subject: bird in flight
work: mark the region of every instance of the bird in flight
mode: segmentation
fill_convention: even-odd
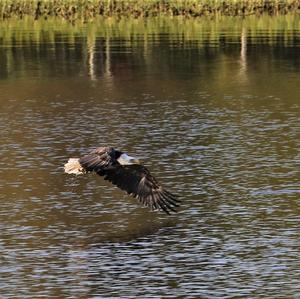
[[[94,172],[99,175],[104,177],[104,179],[109,181],[114,185],[125,191],[132,196],[136,198],[145,206],[149,207],[153,210],[161,210],[168,214],[171,212],[176,212],[175,208],[179,206],[180,201],[178,197],[165,190],[150,173],[150,172],[145,166],[141,165],[139,160],[111,147],[99,147],[80,158],[70,158],[64,166],[65,173],[78,175],[90,172]]]

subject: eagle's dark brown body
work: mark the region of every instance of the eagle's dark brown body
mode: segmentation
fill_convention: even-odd
[[[179,206],[179,201],[176,196],[165,190],[150,173],[147,168],[140,164],[138,160],[126,154],[111,147],[99,147],[79,159],[71,158],[67,164],[65,164],[65,172],[69,173],[78,174],[89,172],[94,172],[118,187],[139,200],[143,204],[153,209],[164,210],[168,215],[171,211],[176,212],[174,208]]]

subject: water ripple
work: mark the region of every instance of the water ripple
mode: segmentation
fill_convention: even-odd
[[[74,298],[163,298],[230,298],[234,297],[255,298],[290,298],[299,293],[299,189],[299,104],[290,90],[295,90],[299,84],[282,74],[282,69],[263,46],[249,46],[248,53],[247,85],[233,86],[232,81],[240,49],[237,42],[220,52],[207,44],[207,50],[187,49],[176,50],[187,65],[176,65],[180,61],[174,57],[165,64],[159,55],[142,54],[151,61],[147,70],[140,55],[122,49],[122,41],[112,39],[111,75],[91,82],[85,77],[33,82],[25,76],[17,82],[0,82],[1,98],[0,125],[1,139],[0,183],[1,189],[0,236],[0,292],[7,298]],[[63,165],[69,157],[77,157],[95,146],[108,144],[125,150],[141,158],[164,186],[181,197],[182,206],[177,214],[169,217],[142,207],[134,200],[95,175],[73,177],[63,174]],[[273,70],[268,73],[273,90],[265,86],[265,73],[257,71],[257,61]],[[190,76],[189,55],[194,58],[193,78]],[[68,58],[75,63],[81,62],[72,56]]]

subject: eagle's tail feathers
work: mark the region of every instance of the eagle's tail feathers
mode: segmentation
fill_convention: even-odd
[[[78,175],[80,174],[84,174],[85,172],[84,168],[80,165],[79,160],[78,158],[69,158],[68,162],[64,165],[64,167],[65,173]]]

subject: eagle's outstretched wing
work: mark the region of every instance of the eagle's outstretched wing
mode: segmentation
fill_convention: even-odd
[[[135,164],[136,165],[128,165],[124,166],[120,165],[116,165],[105,167],[96,171],[97,175],[104,176],[104,179],[109,181],[118,187],[139,200],[142,204],[151,208],[152,209],[157,209],[162,210],[168,214],[170,214],[170,211],[176,212],[175,207],[178,207],[180,202],[176,196],[163,189],[161,185],[157,181],[150,173],[148,169],[144,166]]]
[[[114,157],[115,151],[113,148],[109,147],[100,147],[93,150],[88,154],[80,158],[79,161],[80,164],[85,170],[87,172],[95,171],[96,172],[104,168],[112,165],[116,163]]]
[[[143,204],[153,209],[157,209],[162,210],[168,214],[172,211],[176,212],[175,208],[179,206],[179,201],[177,197],[164,189],[150,173],[147,168],[139,164],[125,165],[121,165],[116,159],[120,153],[111,147],[100,147],[79,159],[77,164],[74,166],[83,168],[78,172],[68,172],[72,173],[95,172],[99,175],[104,177],[104,179],[109,181],[118,187],[139,200]],[[74,162],[71,166],[73,167]]]

